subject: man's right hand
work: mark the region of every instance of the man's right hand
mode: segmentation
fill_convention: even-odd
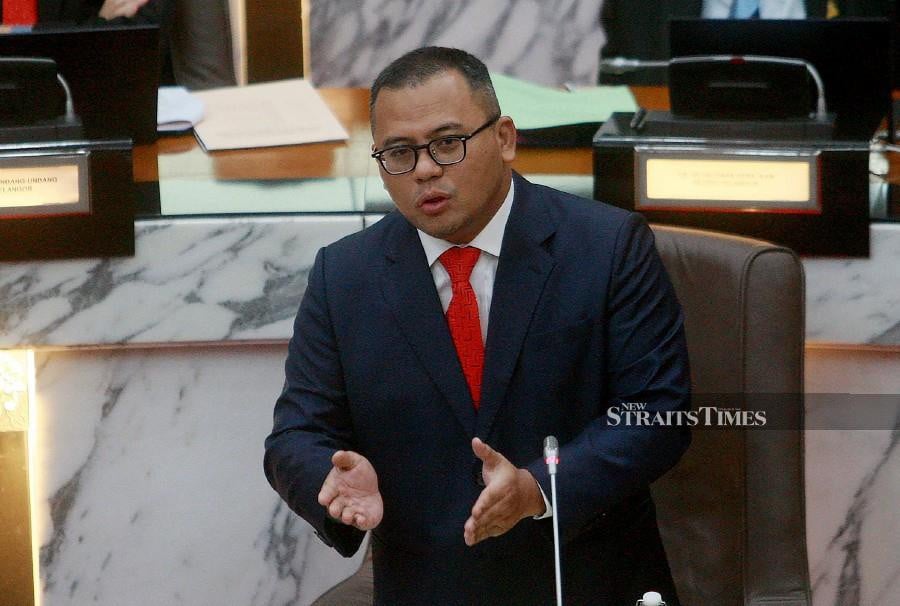
[[[336,451],[332,457],[333,466],[326,478],[318,495],[318,502],[328,510],[328,514],[336,520],[364,531],[376,528],[383,518],[383,502],[378,487],[378,479],[374,468],[366,458],[354,451]]]

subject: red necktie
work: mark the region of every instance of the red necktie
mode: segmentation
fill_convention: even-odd
[[[451,278],[452,296],[446,315],[451,334],[476,410],[479,406],[484,358],[484,351],[476,295],[469,281],[470,274],[481,252],[477,247],[452,247],[438,258]]]
[[[34,25],[37,21],[37,0],[3,0],[2,15],[2,21],[4,25]]]

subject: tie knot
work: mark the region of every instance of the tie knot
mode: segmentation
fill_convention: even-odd
[[[451,247],[438,258],[449,274],[452,283],[467,282],[474,266],[479,258],[481,251],[475,247]]]

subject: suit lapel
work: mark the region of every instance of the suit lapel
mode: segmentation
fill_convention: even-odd
[[[475,413],[473,405],[450,334],[421,243],[415,229],[401,218],[397,217],[386,256],[386,264],[382,288],[383,295],[394,315],[398,326],[421,362],[424,369],[447,401],[468,436],[474,435]]]
[[[544,245],[556,229],[556,225],[539,198],[540,194],[534,186],[516,175],[513,206],[505,231],[494,287],[485,352],[485,363],[482,387],[482,400],[477,419],[476,435],[487,440],[496,415],[503,402],[537,303],[555,263],[555,261]]]

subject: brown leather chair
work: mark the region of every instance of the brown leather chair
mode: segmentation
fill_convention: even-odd
[[[691,447],[676,467],[653,485],[659,523],[681,602],[688,606],[809,606],[810,591],[806,549],[802,434],[803,406],[804,286],[802,266],[793,251],[757,240],[711,232],[658,225],[653,227],[658,249],[684,309],[696,408],[701,405],[764,411],[776,429],[695,429]],[[313,603],[317,606],[352,606],[372,603],[371,558],[367,557],[360,571]]]
[[[677,466],[652,486],[660,527],[681,602],[687,605],[801,606],[811,604],[806,548],[802,428],[803,418],[804,280],[801,262],[792,251],[759,240],[684,228],[653,225],[657,246],[683,307],[690,356],[695,410],[702,406],[766,411],[767,429],[728,430],[695,429],[692,445]]]

